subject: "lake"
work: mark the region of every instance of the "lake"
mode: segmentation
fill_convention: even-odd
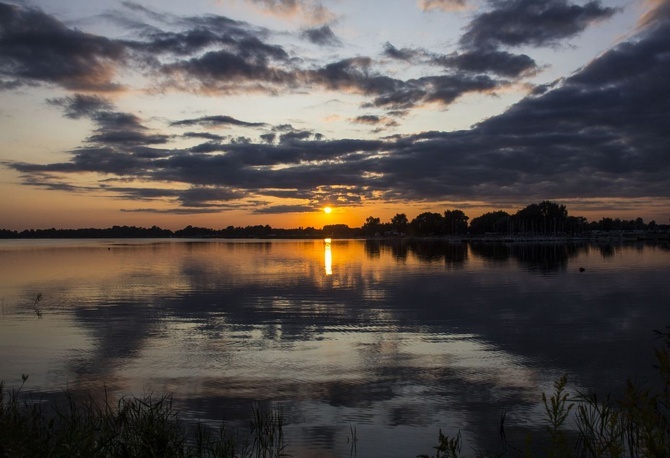
[[[281,409],[286,418],[287,452],[295,456],[350,456],[352,430],[356,430],[358,457],[433,454],[439,429],[452,436],[460,430],[466,443],[462,451],[497,448],[500,415],[506,411],[505,425],[512,434],[542,427],[541,392],[551,392],[553,382],[566,373],[573,390],[620,393],[629,377],[644,385],[653,381],[654,330],[670,325],[670,248],[669,244],[451,243],[446,241],[282,240],[141,240],[0,240],[0,378],[9,387],[19,387],[22,374],[30,374],[24,389],[36,398],[49,398],[66,389],[100,395],[104,386],[112,396],[173,393],[175,404],[185,419],[246,426],[253,404]]]

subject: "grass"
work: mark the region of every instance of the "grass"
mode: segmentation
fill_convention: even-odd
[[[283,432],[284,416],[277,410],[264,411],[255,405],[248,434],[230,434],[223,425],[217,430],[199,423],[195,425],[183,423],[173,406],[171,396],[124,397],[112,404],[106,396],[101,403],[90,398],[78,399],[66,392],[63,402],[48,406],[40,402],[32,402],[20,393],[29,376],[22,375],[23,384],[16,390],[6,390],[0,381],[0,457],[215,457],[270,458],[288,456]],[[437,445],[433,447],[435,455],[416,455],[423,458],[455,458],[463,456],[492,457],[512,456],[529,457],[581,458],[670,457],[670,326],[663,332],[656,331],[665,345],[655,350],[658,372],[662,382],[660,391],[639,387],[628,381],[626,393],[621,399],[599,398],[593,393],[570,394],[567,376],[562,377],[554,383],[553,393],[542,395],[545,417],[543,441],[536,445],[530,435],[521,447],[508,442],[505,432],[505,412],[500,417],[501,452],[496,453],[474,452],[462,454],[463,439],[460,430],[453,438],[439,431]],[[350,426],[351,455],[356,457],[358,437],[355,426]]]
[[[529,434],[523,448],[518,448],[508,442],[504,430],[505,414],[500,417],[501,452],[495,453],[477,452],[461,455],[462,438],[460,432],[454,437],[445,436],[439,431],[438,444],[434,446],[435,458],[455,458],[463,456],[490,457],[512,456],[529,457],[539,456],[557,458],[667,458],[670,454],[670,326],[664,331],[655,331],[663,341],[663,347],[655,349],[656,367],[661,380],[661,389],[655,391],[650,388],[639,387],[629,380],[626,391],[621,399],[614,399],[610,396],[600,400],[595,393],[581,393],[570,395],[568,389],[568,377],[564,376],[554,383],[554,391],[548,397],[543,392],[542,399],[545,410],[545,430],[547,439],[536,448],[532,448],[533,439]],[[423,458],[431,458],[431,455],[417,455]]]
[[[217,431],[200,423],[188,426],[179,419],[178,413],[173,407],[171,395],[160,396],[126,397],[113,404],[106,399],[101,403],[89,398],[77,399],[70,393],[65,393],[65,400],[46,410],[41,402],[33,403],[20,399],[19,395],[23,385],[17,390],[7,391],[0,381],[0,457],[223,457],[272,458],[284,456],[283,417],[279,411],[265,412],[255,406],[248,436],[229,435],[222,425]],[[23,383],[29,378],[24,374]]]

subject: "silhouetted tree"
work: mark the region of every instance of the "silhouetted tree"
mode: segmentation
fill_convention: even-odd
[[[479,217],[473,218],[470,223],[470,231],[477,234],[492,233],[503,233],[511,231],[511,217],[506,211],[495,211],[493,212],[489,212],[484,214]]]
[[[444,232],[447,234],[463,234],[467,232],[468,226],[467,222],[469,218],[463,211],[459,210],[447,210],[444,214]]]
[[[331,225],[324,225],[322,230],[325,237],[350,237],[354,235],[354,230],[350,228],[345,224],[335,224]]]
[[[366,220],[361,229],[364,235],[373,236],[378,234],[382,231],[381,225],[380,218],[370,216]]]
[[[565,205],[561,205],[548,201],[544,201],[538,204],[532,204],[518,211],[513,217],[518,231],[520,232],[543,233],[541,234],[555,233],[559,231],[563,231],[568,215]]]
[[[393,230],[399,233],[406,233],[409,223],[407,216],[403,213],[399,213],[394,216],[391,220],[391,225]]]
[[[568,216],[566,220],[565,227],[566,231],[573,234],[580,233],[584,232],[588,227],[588,222],[586,218],[582,216]]]
[[[410,222],[410,227],[413,233],[414,234],[420,236],[437,236],[442,235],[444,220],[443,216],[438,213],[425,212],[420,214]]]

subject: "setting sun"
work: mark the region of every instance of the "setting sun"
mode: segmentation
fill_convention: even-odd
[[[327,207],[323,207],[325,208],[323,209],[326,214],[328,214],[332,213],[332,208],[328,206],[325,206]]]

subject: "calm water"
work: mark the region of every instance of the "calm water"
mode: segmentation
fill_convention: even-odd
[[[506,409],[509,431],[536,426],[542,413],[540,397],[562,373],[568,373],[574,389],[618,392],[630,376],[643,383],[653,378],[653,330],[670,325],[670,247],[666,245],[463,244],[326,241],[67,240],[63,241],[0,241],[0,378],[9,386],[19,386],[22,373],[31,375],[25,389],[39,397],[69,389],[99,392],[104,385],[112,394],[173,393],[178,407],[187,418],[247,423],[253,402],[281,408],[287,418],[288,452],[295,456],[350,456],[350,427],[356,427],[359,456],[412,456],[433,451],[439,428],[452,435],[461,429],[467,442],[465,449],[496,446],[499,415]]]

